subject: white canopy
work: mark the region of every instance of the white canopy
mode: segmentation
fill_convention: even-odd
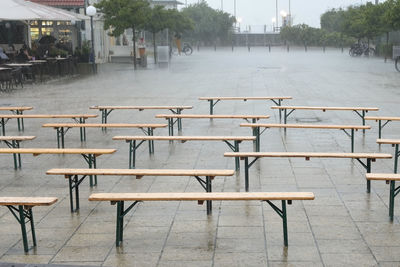
[[[0,20],[20,21],[21,20],[39,20],[62,21],[73,21],[91,19],[84,15],[79,14],[60,9],[47,6],[23,0],[0,0]]]

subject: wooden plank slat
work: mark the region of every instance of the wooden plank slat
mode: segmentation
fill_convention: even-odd
[[[276,96],[271,96],[273,97],[199,97],[199,100],[244,100],[242,101],[251,100],[277,100],[292,99],[292,97],[290,96],[284,96],[280,97]]]
[[[114,149],[80,149],[82,148],[74,149],[68,149],[48,148],[0,148],[0,154],[31,154],[35,155],[46,154],[94,154],[98,155],[105,154],[111,154],[116,152],[118,150]]]
[[[272,106],[271,109],[283,109],[281,110],[287,109],[306,110],[345,110],[352,111],[356,110],[373,111],[379,111],[379,108],[373,107],[321,107],[303,106]]]
[[[11,141],[15,140],[16,141],[23,141],[32,140],[36,138],[36,136],[0,136],[0,141]]]
[[[111,139],[116,140],[127,140],[125,141],[134,140],[164,140],[189,141],[224,141],[222,140],[231,141],[252,141],[256,139],[256,137],[250,136],[115,136]]]
[[[0,118],[9,119],[22,118],[26,119],[30,118],[33,119],[37,119],[44,118],[42,119],[51,118],[72,118],[70,119],[77,118],[95,118],[99,116],[95,114],[33,114],[13,115],[6,115],[2,114],[1,113]]]
[[[110,123],[104,124],[98,123],[86,124],[88,123],[83,124],[75,123],[47,123],[42,125],[42,127],[50,127],[55,128],[60,127],[81,128],[133,128],[163,128],[167,127],[167,124],[138,124],[118,123]]]
[[[270,124],[254,123],[256,124],[248,123],[243,123],[239,125],[242,127],[250,127],[255,128],[255,127],[276,128],[304,128],[325,129],[357,129],[355,130],[362,129],[371,129],[371,126],[367,125],[368,126],[358,125],[324,125],[304,124]]]
[[[268,115],[219,115],[199,114],[159,114],[154,117],[159,118],[181,118],[202,119],[211,118],[216,119],[268,119],[271,117]]]
[[[0,205],[4,206],[9,205],[14,205],[33,206],[49,206],[55,203],[58,199],[55,197],[0,197]]]
[[[388,159],[392,158],[392,154],[376,153],[338,153],[322,152],[324,153],[318,152],[228,152],[223,154],[226,157],[283,157],[318,158],[361,158],[384,159]]]
[[[19,111],[32,110],[33,108],[34,107],[24,106],[16,107],[18,106],[10,107],[6,107],[2,106],[1,108],[0,106],[0,110],[3,111],[14,111],[18,110]]]
[[[136,109],[140,110],[155,109],[191,109],[194,107],[192,106],[92,106],[88,108],[91,109]]]
[[[377,139],[377,143],[380,144],[390,144],[394,145],[396,144],[400,144],[400,139]]]
[[[55,168],[47,171],[46,174],[51,175],[98,175],[129,176],[230,176],[234,175],[234,170],[214,170],[182,169],[59,169]]]
[[[388,173],[367,173],[366,175],[366,179],[369,180],[389,180],[400,181],[400,174]]]
[[[364,118],[366,119],[364,120],[376,120],[374,121],[383,120],[398,121],[400,121],[400,117],[396,117],[382,116],[369,116]]]
[[[217,201],[228,200],[232,201],[251,200],[313,200],[315,197],[312,192],[250,192],[252,193],[244,192],[214,192],[210,193],[99,193],[91,194],[88,201],[186,201],[213,200]]]

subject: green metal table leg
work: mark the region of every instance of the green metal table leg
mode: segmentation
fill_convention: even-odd
[[[249,192],[249,166],[248,157],[246,157],[244,158],[245,164],[245,191],[248,192]]]
[[[92,169],[92,154],[88,154],[87,156],[87,160],[89,169]],[[89,176],[90,182],[90,187],[93,187],[94,185],[93,180],[93,176],[91,175]]]
[[[282,212],[283,228],[284,242],[284,246],[287,247],[288,245],[288,240],[287,223],[287,218],[286,205],[286,201],[284,200],[282,200]]]
[[[367,161],[367,173],[371,173],[371,160],[373,159],[368,158]],[[367,193],[370,193],[371,189],[371,181],[369,180],[367,180]]]
[[[354,129],[355,128],[351,129],[351,152],[354,153]]]
[[[22,131],[21,130],[23,131],[23,118],[17,118],[18,127],[18,131]],[[23,112],[18,110],[16,110],[16,115],[22,115]]]
[[[149,140],[149,153],[152,154],[154,153],[154,140]],[[153,136],[153,129],[149,127],[148,130],[148,136]]]
[[[80,127],[80,136],[81,142],[86,141],[86,128],[84,127]],[[85,118],[80,118],[79,121],[80,124],[84,124],[85,122]]]
[[[284,124],[287,124],[287,116],[288,118],[287,113],[287,109],[284,109]]]
[[[123,239],[123,226],[124,214],[123,216],[124,210],[124,201],[117,201],[117,213],[116,232],[116,246],[119,247]]]
[[[135,140],[131,140],[130,142],[129,149],[129,168],[131,169],[135,169],[135,165],[136,149],[136,142]]]
[[[395,144],[395,148],[394,161],[394,173],[397,173],[398,165],[399,149],[399,144]]]
[[[240,159],[239,157],[235,157],[235,170],[238,171],[240,170]],[[234,143],[234,152],[240,152],[239,149],[239,145],[241,143],[237,140],[235,140]]]
[[[174,136],[174,132],[173,125],[174,127],[173,119],[174,118],[168,118],[168,124],[169,136]]]
[[[62,126],[60,130],[61,132],[60,131],[61,137],[61,147],[64,148],[65,148],[64,141],[64,129]]]
[[[389,205],[389,216],[391,221],[393,221],[394,213],[394,209],[395,191],[395,182],[396,181],[392,180],[390,182],[390,188]]]
[[[381,120],[378,121],[379,127],[379,131],[378,138],[381,139],[382,133],[382,125]]]
[[[5,120],[3,117],[1,120],[2,131],[2,135],[5,136]]]
[[[34,222],[32,209],[31,207],[28,211],[30,219],[31,231],[33,243],[33,247],[34,245],[36,248],[37,243],[36,242],[36,238],[35,231]]]
[[[213,100],[209,100],[210,106],[210,115],[213,115],[213,109],[214,105]]]
[[[25,219],[24,207],[21,205],[18,206],[19,216],[19,221],[21,228],[23,243],[25,253],[26,252],[28,252],[28,243],[26,230]]]
[[[177,119],[178,123],[178,131],[182,131],[182,119],[180,118]],[[183,109],[177,109],[176,114],[180,115],[182,110]]]
[[[18,167],[17,160],[17,154],[14,153],[13,155],[14,165],[14,166],[15,171]],[[16,145],[16,141],[14,140],[12,140],[12,146],[13,148],[17,148]]]
[[[208,192],[212,192],[212,185],[211,178],[210,176],[206,176],[206,191]],[[207,215],[210,215],[212,212],[212,201],[210,200],[208,201],[207,202]]]
[[[256,152],[260,152],[260,127],[257,127],[256,130]]]
[[[362,125],[365,126],[365,115],[366,111],[364,109],[362,112]],[[365,134],[365,129],[363,129],[363,134]]]
[[[93,162],[93,168],[96,169],[97,169],[96,159],[96,155],[93,154],[92,156]],[[95,175],[94,178],[94,185],[97,186],[97,175]]]

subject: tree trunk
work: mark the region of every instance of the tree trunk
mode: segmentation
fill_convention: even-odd
[[[136,52],[136,38],[135,29],[135,25],[132,26],[133,36],[133,54],[134,58],[133,61],[134,65],[134,69],[136,69],[137,68],[136,55],[137,57]]]
[[[157,62],[157,58],[156,43],[156,38],[155,40],[156,36],[156,34],[157,33],[153,32],[153,42],[154,58],[155,65]]]

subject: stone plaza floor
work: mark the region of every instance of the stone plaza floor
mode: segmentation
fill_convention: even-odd
[[[0,262],[104,266],[400,266],[400,202],[395,199],[395,217],[392,223],[388,215],[389,186],[383,182],[373,182],[371,194],[366,193],[365,169],[354,159],[277,159],[265,158],[258,160],[250,170],[250,192],[297,191],[314,192],[316,198],[312,201],[295,201],[288,208],[289,248],[283,246],[281,218],[267,205],[258,201],[244,202],[214,202],[212,215],[206,216],[205,207],[194,202],[145,202],[138,205],[125,218],[123,246],[115,248],[116,207],[107,202],[88,202],[88,196],[94,192],[202,192],[200,185],[191,177],[144,177],[138,180],[133,177],[98,176],[98,186],[90,190],[87,179],[80,187],[80,212],[70,213],[67,180],[60,175],[50,176],[45,172],[52,168],[87,168],[80,155],[39,155],[22,155],[22,168],[15,172],[11,155],[0,154],[0,196],[54,196],[60,199],[54,206],[34,208],[37,242],[37,247],[24,254],[19,224],[6,207],[0,207]],[[293,96],[283,105],[377,107],[381,110],[368,115],[399,116],[400,90],[400,77],[391,61],[385,63],[379,58],[351,58],[347,52],[331,49],[326,51],[293,49],[288,53],[280,48],[252,48],[250,53],[243,47],[233,52],[229,49],[195,51],[192,56],[174,57],[169,67],[141,69],[134,71],[130,64],[108,64],[101,66],[97,76],[75,78],[30,85],[7,92],[0,92],[0,106],[34,106],[24,114],[68,114],[87,113],[100,115],[95,119],[88,119],[88,123],[101,121],[100,111],[88,109],[93,105],[194,105],[193,110],[186,110],[183,114],[209,114],[209,103],[197,99],[203,96]],[[183,169],[234,169],[234,158],[223,158],[223,152],[231,152],[223,142],[173,142],[155,141],[155,155],[149,155],[147,144],[142,145],[137,152],[136,168]],[[336,130],[292,129],[286,130],[270,129],[261,136],[261,151],[350,152],[350,140],[343,132]],[[97,168],[128,168],[128,144],[122,141],[113,141],[112,137],[118,135],[142,135],[139,129],[87,129],[87,142],[79,142],[79,129],[70,129],[65,140],[67,148],[116,148],[117,153],[98,157]],[[69,122],[61,119],[25,119],[25,132],[18,132],[15,119],[7,122],[7,135],[35,135],[37,139],[22,143],[23,147],[57,148],[55,129],[40,127],[45,122]],[[251,135],[251,129],[239,127],[240,120],[184,120],[182,135]],[[297,111],[288,118],[288,123],[361,124],[361,119],[352,111]],[[272,115],[266,122],[279,123],[278,111],[270,109],[272,102],[254,101],[222,101],[215,106],[215,114],[241,114]],[[376,121],[367,121],[373,129],[355,134],[355,152],[394,153],[390,145],[377,146],[378,129]],[[115,110],[109,116],[109,123],[166,123],[165,119],[156,119],[154,115],[170,111]],[[212,185],[215,192],[244,192],[244,175],[242,162],[241,171],[232,177],[216,177]],[[393,159],[378,160],[372,164],[372,172],[393,172]],[[392,122],[383,129],[383,138],[399,138],[400,123]],[[254,151],[252,142],[243,142],[240,151]],[[154,135],[169,135],[166,129],[155,129]]]

